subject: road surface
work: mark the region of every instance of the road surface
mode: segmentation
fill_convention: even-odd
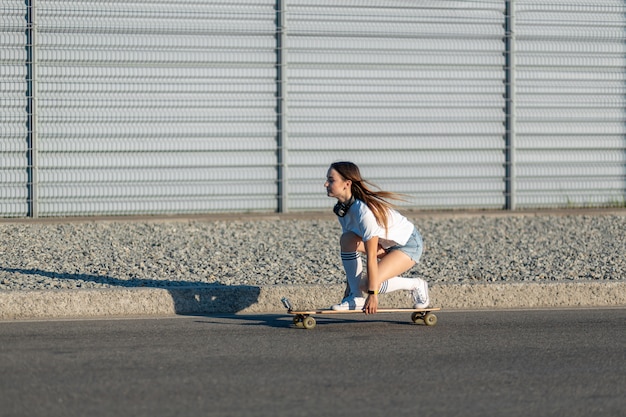
[[[440,311],[437,326],[414,325],[405,314],[319,316],[315,330],[294,329],[288,315],[236,315],[103,320],[0,322],[0,416],[279,416],[438,416],[524,416],[613,417],[626,415],[626,308],[512,311]]]

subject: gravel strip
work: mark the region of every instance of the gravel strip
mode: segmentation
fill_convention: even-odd
[[[275,217],[229,220],[186,220],[156,221],[30,222],[0,223],[0,291],[121,287],[163,287],[215,285],[333,284],[345,282],[337,246],[340,230],[337,220],[329,216],[291,219]],[[405,275],[425,277],[430,283],[590,281],[626,280],[626,214],[534,215],[411,216],[424,237],[425,249],[421,263]]]

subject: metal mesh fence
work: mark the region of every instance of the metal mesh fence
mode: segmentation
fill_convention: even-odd
[[[331,207],[322,187],[328,165],[337,160],[356,161],[365,177],[384,188],[408,195],[406,206],[418,208],[511,208],[626,205],[626,148],[624,100],[626,6],[617,0],[577,1],[441,1],[433,2],[362,0],[235,0],[230,2],[145,0],[130,3],[117,1],[0,0],[2,13],[0,29],[0,215],[4,217],[315,210]]]

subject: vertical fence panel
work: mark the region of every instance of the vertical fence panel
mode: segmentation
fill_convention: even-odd
[[[39,41],[39,115],[40,211],[42,216],[155,213],[185,213],[236,210],[257,210],[272,211],[276,210],[275,55],[275,13],[273,1],[241,0],[219,3],[204,1],[76,1],[40,0],[38,9]]]
[[[26,216],[28,212],[28,180],[27,173],[28,157],[28,115],[27,108],[29,98],[27,88],[27,25],[25,5],[23,0],[17,1],[13,0],[9,1],[3,0],[0,4],[1,15],[0,20],[0,217],[15,217]]]
[[[626,115],[625,111],[626,75],[626,28],[625,24],[626,6],[622,0],[570,1],[542,0],[516,0],[517,54],[517,182],[519,207],[590,206],[618,205],[624,206],[626,174]]]
[[[374,1],[291,0],[289,4],[289,101],[291,204],[293,208],[325,207],[332,203],[320,198],[327,165],[336,160],[350,160],[361,166],[364,175],[384,188],[407,194],[410,198],[409,205],[420,207],[504,207],[504,84],[502,80],[504,63],[504,3],[461,1],[432,2],[396,1],[389,3]]]

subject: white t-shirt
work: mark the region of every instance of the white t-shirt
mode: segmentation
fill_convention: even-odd
[[[340,223],[342,227],[343,233],[352,232],[362,238],[363,242],[366,242],[376,235],[379,239],[379,244],[386,249],[393,246],[406,244],[414,229],[414,225],[409,220],[394,209],[390,209],[388,223],[388,235],[384,228],[378,224],[373,213],[367,205],[359,199],[356,199],[344,217],[338,217]]]

